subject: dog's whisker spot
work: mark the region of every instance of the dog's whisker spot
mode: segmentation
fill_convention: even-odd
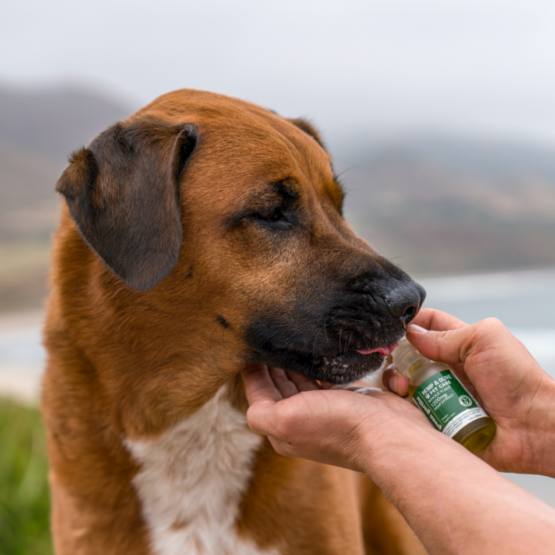
[[[217,322],[224,328],[226,329],[229,328],[230,324],[229,323],[222,315],[218,315],[216,318]]]

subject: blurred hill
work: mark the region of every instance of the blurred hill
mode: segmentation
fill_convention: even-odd
[[[55,184],[66,164],[69,152],[86,144],[107,126],[131,113],[129,108],[100,94],[78,87],[57,87],[34,89],[19,89],[0,85],[0,310],[38,306],[46,293],[49,243],[58,218],[59,201],[54,190]]]
[[[351,225],[379,251],[408,271],[421,276],[553,266],[555,262],[555,179],[549,179],[539,171],[526,173],[501,172],[497,175],[456,173],[432,164],[424,158],[411,157],[397,153],[376,158],[371,162],[344,174],[347,191],[346,213]]]
[[[420,276],[550,266],[555,265],[555,150],[539,145],[467,137],[424,134],[392,138],[351,133],[331,144],[336,169],[347,189],[346,217],[356,231],[381,252],[409,271]],[[38,306],[46,293],[49,241],[58,219],[59,201],[53,189],[71,151],[87,143],[104,128],[129,114],[133,109],[99,93],[78,87],[56,87],[45,89],[14,89],[0,84],[0,310]]]

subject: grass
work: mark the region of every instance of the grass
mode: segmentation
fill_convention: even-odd
[[[38,408],[25,406],[6,399],[0,399],[0,555],[52,555],[49,522],[50,501],[47,480],[48,467],[46,455],[44,430]]]

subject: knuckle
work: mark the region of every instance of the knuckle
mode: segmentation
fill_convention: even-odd
[[[503,341],[503,337],[510,333],[504,324],[498,319],[493,317],[489,317],[477,323],[471,327],[472,331],[468,343],[465,355],[463,359],[464,360],[473,354],[483,352],[499,345]]]
[[[498,340],[507,334],[510,333],[504,324],[500,320],[496,318],[491,317],[482,321],[477,324],[477,329],[476,340],[481,338],[485,338],[489,342]]]
[[[441,331],[437,331],[433,336],[437,343],[440,344],[444,342],[449,338],[448,334],[450,330],[443,330]]]
[[[486,330],[491,331],[497,331],[504,330],[505,328],[504,324],[498,319],[493,317],[490,317],[485,319],[481,322],[480,323]]]

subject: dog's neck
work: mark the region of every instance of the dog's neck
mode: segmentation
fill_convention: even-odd
[[[201,554],[256,554],[273,552],[258,550],[251,541],[238,535],[236,525],[239,515],[239,505],[251,479],[253,459],[263,440],[248,429],[245,414],[232,405],[228,384],[219,390],[214,397],[198,410],[155,439],[124,441],[140,470],[132,480],[139,497],[155,553],[162,555]]]
[[[89,338],[84,356],[94,369],[94,378],[99,381],[112,406],[118,406],[124,433],[133,439],[158,436],[201,408],[225,385],[228,397],[234,407],[246,413],[247,405],[240,373],[246,360],[243,343],[231,330],[223,328],[214,317],[188,309],[185,301],[182,310],[161,316],[139,303],[127,303],[125,307],[113,307],[114,299],[104,297],[91,305],[77,324],[81,327],[78,333]],[[128,327],[132,310],[134,314],[133,328]],[[157,325],[159,320],[165,321],[163,327]],[[68,328],[73,325],[67,317]],[[129,369],[124,374],[122,367]],[[112,356],[115,351],[119,358]],[[136,336],[141,341],[133,341]]]

